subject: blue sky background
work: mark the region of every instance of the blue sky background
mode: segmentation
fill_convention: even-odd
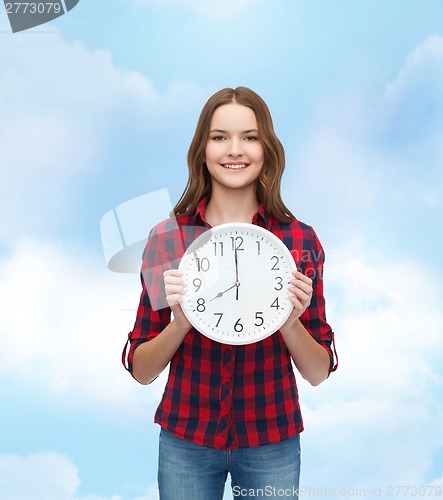
[[[271,108],[277,132],[288,153],[282,197],[298,218],[314,226],[326,250],[326,293],[329,321],[335,327],[340,369],[316,389],[299,380],[306,431],[302,435],[304,498],[356,496],[356,488],[364,489],[368,498],[375,487],[387,498],[389,486],[404,485],[443,488],[443,312],[443,267],[441,263],[443,197],[443,5],[440,0],[333,0],[225,0],[82,0],[70,13],[34,30],[12,35],[3,7],[0,16],[0,496],[12,500],[156,500],[157,427],[152,418],[164,386],[164,375],[149,387],[139,386],[121,367],[119,357],[127,333],[132,327],[140,289],[138,275],[110,273],[103,256],[99,227],[102,216],[116,206],[143,194],[166,188],[175,203],[187,182],[186,153],[202,105],[213,92],[227,86],[247,85],[261,94]],[[141,214],[137,224],[149,231],[153,214]]]

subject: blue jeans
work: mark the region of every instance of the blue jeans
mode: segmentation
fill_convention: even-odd
[[[159,446],[159,461],[158,480],[160,500],[219,500],[223,498],[225,483],[230,472],[233,498],[289,498],[298,499],[300,467],[300,440],[299,435],[275,444],[224,451],[198,445],[181,439],[161,428]]]

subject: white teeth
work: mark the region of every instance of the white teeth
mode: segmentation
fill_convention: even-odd
[[[249,165],[245,164],[224,164],[223,166],[224,168],[233,169],[240,169],[245,168]]]

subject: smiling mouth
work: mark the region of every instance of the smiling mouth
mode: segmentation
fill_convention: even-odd
[[[232,170],[240,170],[248,167],[250,165],[246,163],[242,163],[232,164],[227,163],[225,164],[221,164],[223,168],[229,169]]]

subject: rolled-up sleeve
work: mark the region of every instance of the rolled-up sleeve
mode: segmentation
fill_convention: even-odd
[[[151,231],[143,253],[140,277],[141,277],[142,291],[133,330],[128,334],[128,338],[122,353],[122,362],[126,369],[132,373],[133,359],[134,352],[139,345],[154,338],[164,330],[171,320],[171,309],[167,305],[163,274],[165,270],[177,269],[187,246],[206,230],[205,225],[187,225],[185,220],[180,222],[174,218],[170,218],[156,225]]]
[[[311,228],[310,247],[308,251],[303,253],[303,258],[301,264],[301,271],[313,280],[313,293],[310,305],[299,318],[301,322],[314,339],[326,349],[330,357],[330,364],[329,373],[336,370],[338,365],[338,360],[335,348],[334,333],[327,321],[323,284],[323,273],[325,257],[324,251],[315,231]]]
[[[157,336],[170,322],[171,311],[167,304],[163,278],[163,271],[171,267],[171,262],[168,266],[168,257],[165,251],[164,238],[158,228],[154,228],[150,234],[143,253],[142,267],[140,275],[142,290],[133,329],[128,335],[128,339],[124,348],[122,356],[122,360],[123,364],[128,371],[132,373],[133,357],[136,348],[141,344]]]

